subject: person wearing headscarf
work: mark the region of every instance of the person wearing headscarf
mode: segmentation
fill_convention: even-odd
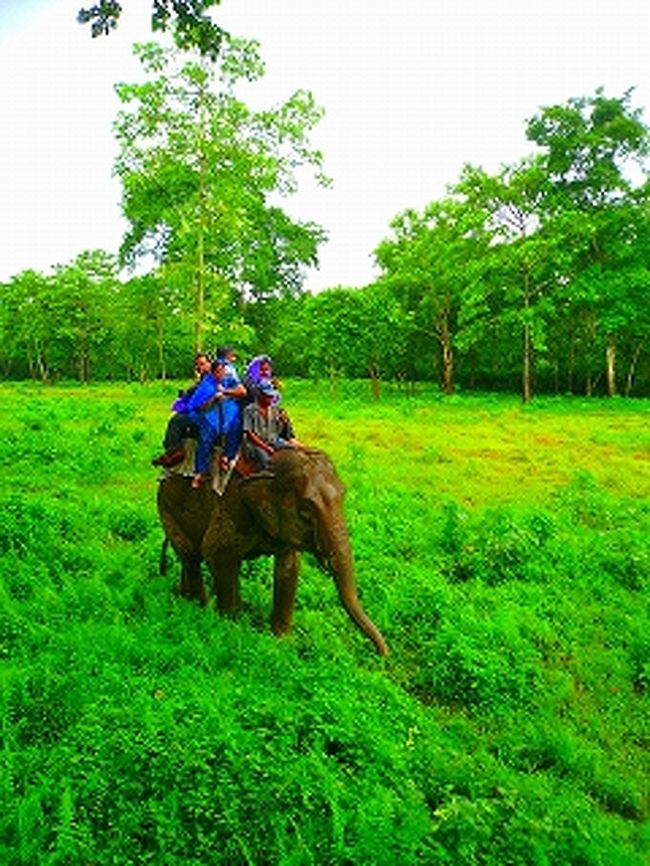
[[[256,401],[259,388],[262,383],[271,385],[275,388],[275,383],[273,379],[272,362],[270,356],[263,354],[255,357],[247,366],[244,379],[244,383],[247,391],[246,398],[246,404],[251,403]]]

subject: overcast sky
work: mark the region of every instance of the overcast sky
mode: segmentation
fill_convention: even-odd
[[[224,0],[214,16],[230,32],[259,40],[268,74],[245,95],[248,101],[271,106],[285,100],[298,88],[310,88],[327,113],[312,140],[324,153],[334,188],[324,191],[309,183],[287,206],[294,216],[319,222],[331,236],[321,253],[321,269],[309,273],[307,288],[366,285],[373,278],[372,251],[388,233],[390,219],[407,207],[419,208],[443,194],[466,161],[495,171],[501,163],[515,161],[533,150],[524,135],[524,122],[543,106],[593,94],[600,85],[613,97],[635,86],[633,105],[644,108],[646,122],[650,122],[650,0],[291,0]],[[83,250],[99,248],[117,252],[124,228],[119,209],[120,187],[110,174],[117,148],[110,128],[119,106],[112,87],[116,81],[137,81],[141,69],[131,55],[131,43],[153,38],[149,28],[150,0],[122,0],[124,10],[119,29],[109,36],[91,40],[89,29],[76,23],[76,10],[92,0],[0,0],[0,282],[29,267],[42,271],[75,258]]]

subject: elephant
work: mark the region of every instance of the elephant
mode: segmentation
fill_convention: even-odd
[[[288,448],[274,453],[269,470],[244,477],[234,473],[220,496],[207,485],[194,489],[189,478],[168,471],[160,480],[157,499],[159,515],[166,537],[181,561],[180,595],[206,604],[207,598],[200,567],[203,560],[211,572],[218,611],[235,614],[240,605],[239,572],[242,561],[265,555],[274,556],[274,582],[271,624],[273,633],[278,636],[290,632],[299,570],[299,552],[312,551],[322,567],[333,575],[342,604],[350,617],[374,644],[379,654],[388,655],[389,649],[380,631],[363,610],[357,592],[351,547],[343,509],[344,487],[328,457],[321,450]]]

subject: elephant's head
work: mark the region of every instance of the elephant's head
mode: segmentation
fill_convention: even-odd
[[[287,449],[276,453],[272,459],[273,476],[252,478],[242,487],[242,498],[251,509],[267,534],[292,548],[314,553],[319,561],[334,577],[341,601],[349,615],[374,643],[381,654],[388,655],[388,648],[381,633],[364,612],[358,598],[350,543],[343,509],[344,487],[330,461],[323,452]]]

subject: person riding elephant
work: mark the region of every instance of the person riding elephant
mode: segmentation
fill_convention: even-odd
[[[295,437],[286,413],[282,413],[277,404],[280,395],[270,382],[263,381],[257,386],[256,399],[243,410],[243,452],[245,457],[258,471],[268,468],[273,454],[282,448],[303,447]]]
[[[170,468],[179,464],[186,458],[184,443],[186,439],[199,439],[199,427],[196,421],[190,415],[189,402],[205,378],[210,374],[211,366],[210,358],[204,352],[200,352],[195,355],[194,367],[197,379],[190,387],[179,393],[177,398],[171,406],[173,413],[168,421],[163,441],[164,452],[150,462],[156,467]]]
[[[273,376],[272,360],[269,355],[263,354],[255,357],[247,366],[244,377],[244,384],[246,388],[246,396],[244,401],[244,405],[248,405],[257,399],[258,392],[261,385],[271,385],[276,388],[277,383]]]
[[[219,435],[226,436],[222,458],[222,470],[227,471],[236,454],[241,438],[241,423],[238,399],[245,394],[245,388],[224,358],[218,356],[212,363],[210,373],[204,377],[188,401],[188,415],[197,425],[199,432],[199,439],[195,457],[195,474],[192,482],[195,488],[201,485],[204,475],[208,472],[213,448]]]
[[[351,618],[373,643],[380,654],[388,655],[388,646],[380,631],[363,610],[358,597],[350,542],[343,509],[344,487],[328,457],[322,451],[286,449],[274,452],[270,464],[271,470],[246,477],[233,476],[222,495],[218,496],[206,484],[195,490],[187,478],[171,473],[161,479],[158,491],[158,511],[167,539],[181,560],[180,594],[206,603],[207,597],[200,569],[201,562],[205,560],[211,573],[219,612],[234,613],[240,602],[239,573],[242,561],[265,555],[275,556],[272,628],[276,636],[288,632],[291,626],[299,568],[299,551],[311,551],[334,578],[341,602]]]

